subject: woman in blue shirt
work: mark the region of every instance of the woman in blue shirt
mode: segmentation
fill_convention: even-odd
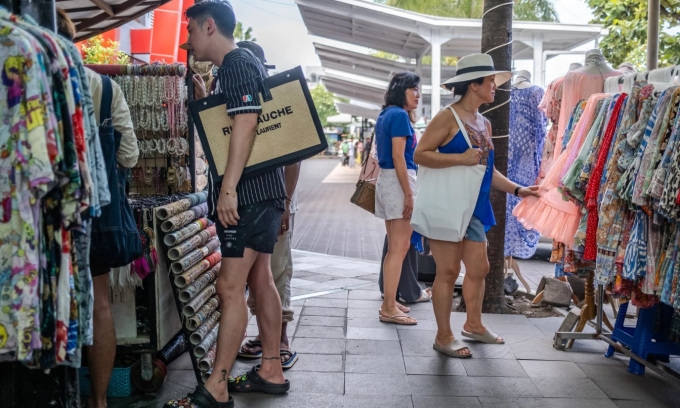
[[[383,322],[407,325],[417,324],[417,320],[404,313],[408,310],[396,302],[397,292],[403,261],[410,245],[411,229],[410,220],[414,202],[413,194],[415,189],[416,171],[417,167],[413,159],[416,143],[415,133],[409,118],[409,112],[417,109],[420,96],[419,85],[420,77],[412,72],[403,72],[394,75],[389,84],[385,97],[385,104],[376,122],[375,131],[375,141],[377,149],[380,172],[376,185],[375,202],[375,216],[385,220],[388,243],[388,248],[383,267],[384,300],[378,317]]]
[[[493,102],[497,87],[512,78],[509,71],[494,71],[492,58],[485,54],[474,54],[458,60],[457,76],[445,82],[442,87],[461,96],[460,100],[437,113],[426,129],[415,152],[415,159],[417,163],[430,168],[443,168],[451,166],[473,166],[479,164],[487,165],[472,218],[462,242],[430,240],[430,247],[436,263],[436,275],[432,290],[434,311],[438,329],[433,348],[438,351],[452,357],[465,358],[473,356],[469,349],[455,339],[450,324],[454,286],[460,272],[461,261],[465,264],[466,272],[463,284],[463,295],[466,304],[467,316],[461,335],[484,343],[503,344],[504,340],[486,328],[482,323],[481,311],[485,285],[485,277],[489,271],[487,252],[486,232],[496,223],[489,197],[491,187],[522,197],[537,195],[537,187],[522,187],[509,180],[494,168],[494,149],[491,137],[492,131],[490,122],[477,111],[480,105]],[[453,113],[459,116],[474,148],[469,148]]]

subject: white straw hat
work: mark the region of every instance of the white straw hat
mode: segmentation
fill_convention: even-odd
[[[444,89],[451,91],[453,84],[472,80],[492,75],[496,75],[495,80],[496,85],[500,86],[512,78],[512,73],[509,71],[496,71],[494,67],[492,58],[487,54],[472,54],[461,58],[458,62],[456,72],[456,76],[444,82],[441,86]]]

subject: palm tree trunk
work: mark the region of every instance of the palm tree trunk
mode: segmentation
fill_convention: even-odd
[[[490,266],[490,272],[486,279],[486,285],[483,306],[483,313],[502,313],[506,311],[504,288],[504,276],[503,272],[505,227],[506,194],[492,188],[491,200],[497,225],[488,232],[488,254]],[[485,14],[482,19],[482,52],[487,53],[492,56],[496,70],[511,70],[512,52],[512,24],[513,8],[508,0],[484,0],[484,7]],[[496,93],[495,101],[486,108],[479,109],[489,111],[484,115],[491,121],[493,139],[495,147],[495,167],[503,174],[507,174],[507,165],[508,147],[510,82],[500,86]]]

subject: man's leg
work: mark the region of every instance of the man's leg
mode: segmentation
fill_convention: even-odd
[[[220,273],[217,279],[216,289],[220,302],[220,308],[223,312],[220,318],[217,342],[217,347],[212,374],[205,384],[206,388],[218,402],[227,402],[229,397],[227,389],[228,377],[236,358],[242,337],[247,325],[247,307],[244,292],[249,273],[259,254],[251,249],[246,248],[242,258],[222,258]]]
[[[91,394],[87,405],[92,408],[107,407],[106,394],[114,363],[116,352],[116,338],[109,296],[109,277],[107,272],[98,276],[93,277],[94,300],[93,315],[93,346],[86,347],[91,381]]]
[[[262,363],[258,374],[267,381],[280,384],[285,382],[281,365],[280,355],[281,319],[281,302],[272,278],[271,267],[271,254],[259,253],[248,278],[248,285],[254,296],[257,310],[256,319],[260,330],[259,335],[263,347]]]

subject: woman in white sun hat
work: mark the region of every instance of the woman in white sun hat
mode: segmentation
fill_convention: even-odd
[[[435,350],[452,357],[464,358],[471,357],[471,351],[455,338],[450,325],[454,286],[459,274],[461,261],[465,264],[466,272],[463,284],[463,292],[468,313],[461,335],[481,342],[493,344],[503,344],[504,340],[483,326],[481,312],[484,290],[484,280],[489,270],[487,251],[486,233],[495,223],[489,195],[491,187],[522,197],[537,195],[537,187],[517,186],[494,168],[494,149],[491,136],[492,130],[490,122],[478,112],[479,106],[494,102],[496,88],[511,79],[511,73],[507,71],[495,71],[491,56],[484,54],[473,54],[460,59],[457,66],[457,75],[440,86],[461,97],[459,101],[438,112],[427,127],[415,151],[415,163],[428,168],[445,168],[453,166],[474,166],[480,164],[486,166],[473,215],[462,240],[457,242],[430,239],[430,247],[436,263],[436,276],[432,289],[434,310],[438,331],[433,346]],[[462,131],[467,131],[472,148],[467,143]],[[461,130],[460,122],[465,129]]]

